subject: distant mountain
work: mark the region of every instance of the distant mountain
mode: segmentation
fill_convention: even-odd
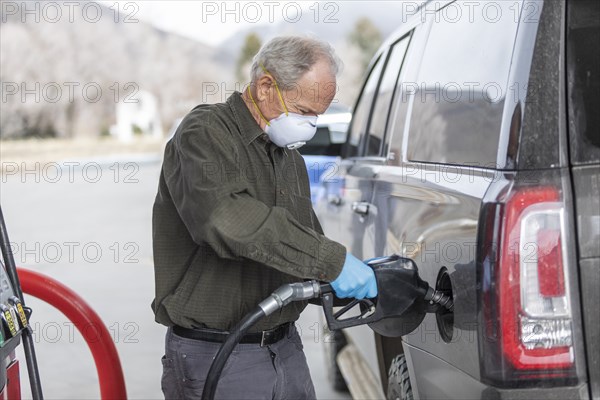
[[[301,18],[295,23],[283,21],[273,24],[264,24],[242,30],[223,42],[216,50],[216,59],[223,63],[234,64],[238,58],[246,36],[252,32],[256,33],[264,42],[276,36],[284,34],[310,34],[327,41],[337,48],[347,39],[348,34],[352,31],[357,20],[364,17],[369,18],[379,30],[384,39],[402,24],[402,6],[400,1],[338,1],[336,2],[321,2],[318,17],[315,13],[314,8],[304,10]]]
[[[211,89],[231,80],[233,75],[217,60],[215,49],[194,40],[160,30],[143,22],[127,23],[121,15],[116,23],[114,11],[95,2],[76,2],[74,18],[70,20],[68,7],[59,2],[54,3],[61,7],[62,17],[56,21],[55,14],[40,12],[41,19],[36,23],[36,15],[24,14],[22,9],[1,15],[0,34],[0,77],[4,97],[0,113],[0,134],[2,138],[26,136],[93,136],[108,132],[110,126],[115,123],[116,102],[136,99],[135,94],[143,90],[151,93],[157,98],[162,121],[165,129],[177,118],[202,101],[207,81],[213,83]],[[26,2],[27,10],[43,9],[45,2]],[[87,5],[88,17],[84,19],[82,11]],[[23,2],[10,2],[19,7],[26,7]],[[98,9],[100,17],[93,22]],[[10,8],[2,6],[3,11]]]

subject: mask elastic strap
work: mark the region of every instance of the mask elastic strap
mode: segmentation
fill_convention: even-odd
[[[254,100],[250,89],[250,84],[248,87],[248,93],[250,97],[252,102],[257,110],[261,118],[265,121],[266,125],[270,126],[270,124],[268,120],[264,117],[258,106]]]
[[[284,109],[286,116],[288,116],[288,110],[286,106],[278,86],[277,82],[273,76],[272,74],[271,74],[267,71],[262,63],[263,62],[259,63],[264,73],[271,77],[271,78],[273,81],[277,92]]]

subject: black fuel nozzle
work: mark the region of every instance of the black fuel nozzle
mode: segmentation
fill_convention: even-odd
[[[336,312],[333,311],[334,297],[334,292],[329,284],[321,284],[321,295],[325,316],[330,329],[334,330],[367,324],[376,332],[384,336],[396,337],[408,334],[418,327],[428,312],[437,312],[440,306],[451,310],[453,306],[452,298],[430,287],[428,283],[420,278],[417,267],[413,260],[395,255],[374,259],[366,263],[374,270],[378,289],[378,297],[371,299],[358,299],[354,300]],[[357,310],[352,315],[344,318],[352,310]]]

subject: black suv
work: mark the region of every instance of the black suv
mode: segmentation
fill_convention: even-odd
[[[418,329],[401,339],[362,334],[354,336],[354,328],[344,331],[346,340],[364,359],[338,357],[338,361],[355,360],[347,365],[340,365],[345,377],[355,382],[368,364],[389,398],[452,399],[490,398],[535,399],[600,398],[600,131],[600,49],[600,0],[504,0],[500,1],[433,1],[405,8],[413,13],[377,52],[356,105],[337,174],[325,178],[316,209],[327,235],[344,244],[354,255],[363,259],[396,253],[414,259],[424,280],[454,297],[454,311],[428,315]]]

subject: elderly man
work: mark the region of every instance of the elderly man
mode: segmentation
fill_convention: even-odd
[[[308,278],[330,282],[339,298],[376,297],[377,289],[372,270],[345,250],[342,245],[325,237],[311,206],[307,173],[302,157],[295,149],[312,138],[316,129],[316,117],[327,109],[335,94],[338,60],[330,45],[314,39],[299,37],[279,37],[264,45],[253,60],[251,82],[246,91],[233,93],[225,103],[197,106],[187,115],[166,147],[158,191],[153,210],[153,237],[156,295],[152,305],[157,322],[168,326],[161,387],[167,398],[199,398],[212,360],[228,332],[242,317],[280,285]],[[307,399],[316,397],[301,343],[293,323],[306,306],[305,302],[291,304],[257,324],[235,349],[221,377],[216,398],[245,399]]]

